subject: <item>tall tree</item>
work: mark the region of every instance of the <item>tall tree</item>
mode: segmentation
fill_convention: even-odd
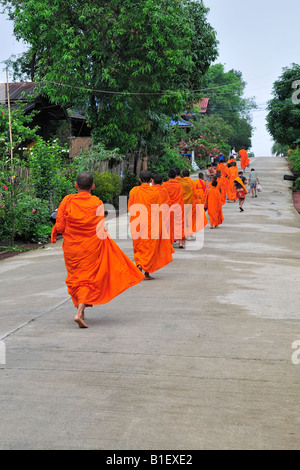
[[[215,116],[222,117],[224,121],[232,127],[232,134],[227,139],[228,144],[237,148],[243,147],[247,149],[251,147],[251,138],[253,131],[252,124],[251,110],[257,106],[252,98],[245,98],[244,94],[246,83],[243,79],[241,71],[231,70],[226,72],[223,64],[215,64],[209,68],[203,79],[204,87],[203,93],[210,98],[210,110],[211,116]]]
[[[162,119],[166,122],[184,109],[191,96],[199,98],[194,90],[199,90],[203,74],[217,55],[217,42],[215,32],[206,20],[207,10],[202,1],[186,0],[139,0],[73,0],[69,2],[62,0],[0,0],[1,4],[5,6],[14,22],[14,35],[29,45],[29,49],[23,59],[22,70],[30,74],[31,80],[38,81],[54,102],[63,102],[67,106],[76,104],[85,108],[87,117],[92,127],[95,141],[103,141],[108,148],[119,147],[123,153],[136,148],[144,150],[155,133],[162,128]]]
[[[300,66],[294,63],[289,67],[284,67],[282,74],[277,81],[274,82],[272,92],[274,97],[268,102],[267,129],[276,142],[282,145],[287,145],[292,148],[294,148],[298,145],[300,145],[300,102],[299,98],[300,72]]]

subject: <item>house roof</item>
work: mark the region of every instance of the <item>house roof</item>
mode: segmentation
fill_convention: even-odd
[[[22,82],[18,83],[9,83],[9,97],[12,110],[17,107],[20,102],[25,104],[24,112],[29,112],[34,109],[42,111],[47,114],[50,119],[65,119],[65,112],[60,105],[51,104],[48,98],[37,93],[36,88],[37,84],[34,82]],[[0,105],[7,107],[8,103],[8,98],[7,83],[0,83]]]
[[[197,103],[196,106],[198,106],[200,108],[200,112],[204,114],[205,113],[207,112],[208,107],[210,98],[203,98],[201,102]]]
[[[34,91],[37,83],[31,82],[22,82],[20,83],[8,83],[9,89],[9,96],[11,105],[13,105],[17,102],[27,102],[29,95],[34,95]],[[8,101],[7,83],[0,83],[0,104],[6,105]]]

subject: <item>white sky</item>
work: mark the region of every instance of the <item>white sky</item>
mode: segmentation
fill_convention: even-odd
[[[254,97],[259,109],[253,111],[253,124],[256,129],[252,141],[252,150],[256,156],[267,156],[271,155],[272,140],[265,127],[266,103],[271,97],[273,83],[281,75],[283,67],[289,66],[293,63],[300,64],[299,18],[300,12],[300,0],[204,0],[204,4],[210,9],[208,20],[217,33],[219,56],[216,62],[224,64],[226,72],[232,69],[241,71],[244,79],[247,83],[245,97]],[[13,54],[19,54],[25,49],[13,36],[13,26],[6,16],[0,14],[0,82],[7,82],[3,62]]]
[[[226,72],[232,69],[241,71],[244,79],[247,83],[245,97],[254,97],[259,109],[253,111],[253,124],[256,129],[252,139],[252,150],[256,156],[270,156],[273,142],[265,127],[265,120],[267,113],[265,109],[267,101],[272,98],[272,90],[273,84],[282,73],[282,68],[295,63],[300,64],[299,16],[300,12],[300,0],[204,0],[204,4],[209,8],[208,21],[216,31],[219,42],[219,56],[216,62],[224,64]]]

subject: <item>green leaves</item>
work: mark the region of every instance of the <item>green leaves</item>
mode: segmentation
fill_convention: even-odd
[[[88,118],[92,126],[94,139],[105,142],[108,148],[120,147],[123,153],[131,150],[139,142],[150,143],[153,134],[157,129],[155,124],[149,127],[149,112],[154,109],[162,116],[175,116],[182,111],[189,99],[189,91],[200,87],[202,75],[216,56],[216,39],[214,31],[206,20],[207,11],[202,1],[184,0],[142,0],[138,2],[131,0],[116,0],[109,2],[92,2],[88,0],[67,2],[60,0],[49,2],[45,0],[1,0],[2,4],[10,11],[14,19],[15,34],[29,45],[31,53],[27,55],[21,71],[30,71],[32,80],[43,82],[43,89],[55,103],[63,102],[69,105],[90,105],[87,110]],[[154,89],[161,95],[153,94]],[[175,92],[170,96],[169,91]]]
[[[275,97],[268,102],[267,129],[276,142],[282,145],[287,145],[290,147],[294,148],[300,143],[300,105],[297,100],[293,100],[293,94],[295,90],[293,87],[294,82],[300,79],[300,65],[296,64],[293,64],[289,67],[283,68],[283,72],[277,81],[274,82],[273,89],[273,96]]]

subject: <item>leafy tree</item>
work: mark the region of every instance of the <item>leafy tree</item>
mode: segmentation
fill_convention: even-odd
[[[98,2],[91,0],[75,0],[71,2],[39,0],[0,0],[14,21],[14,35],[29,45],[29,49],[22,58],[20,70],[39,83],[52,100],[69,106],[75,104],[83,106],[92,128],[95,143],[102,141],[107,148],[120,148],[123,154],[136,149],[139,156],[153,143],[153,136],[168,136],[166,120],[180,113],[188,102],[200,98],[199,91],[203,74],[217,55],[217,43],[215,33],[206,18],[208,10],[201,0],[140,0],[103,0]]]
[[[295,90],[292,85],[300,79],[300,66],[294,63],[289,67],[284,67],[282,74],[277,81],[274,82],[273,87],[273,96],[275,97],[268,102],[267,129],[276,142],[282,145],[287,145],[295,149],[300,142],[300,105],[298,99],[294,100],[293,97]]]
[[[204,77],[204,86],[203,93],[210,98],[210,115],[214,118],[221,117],[227,125],[231,126],[231,134],[222,137],[231,146],[235,146],[237,150],[243,147],[247,149],[251,147],[251,137],[253,132],[252,121],[250,112],[256,106],[254,100],[243,96],[246,84],[242,77],[241,71],[231,70],[225,73],[224,64],[215,64],[210,67]]]
[[[288,154],[289,146],[285,145],[282,145],[276,142],[275,142],[272,147],[272,155],[278,156],[280,157],[287,156]]]

